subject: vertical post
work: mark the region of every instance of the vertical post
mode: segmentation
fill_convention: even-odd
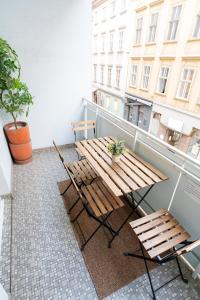
[[[138,132],[136,129],[135,132],[133,144],[133,151],[135,151],[136,144],[137,142]]]
[[[181,172],[183,171],[180,171],[176,184],[171,198],[168,208],[168,212],[170,210],[172,203],[174,199],[175,194],[177,190],[179,184],[183,173]],[[184,163],[183,166],[184,168]]]
[[[96,138],[98,138],[98,121],[99,109],[100,108],[96,107],[96,112],[95,116],[96,122]]]
[[[84,99],[83,98],[84,104],[84,121],[87,121],[87,116],[88,118],[87,111],[87,101]],[[86,128],[84,132],[85,138],[86,140],[87,138],[87,130]]]

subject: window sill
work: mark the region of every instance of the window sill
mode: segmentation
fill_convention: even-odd
[[[116,90],[120,90],[120,87],[115,87]]]
[[[116,15],[114,15],[109,18],[112,19],[116,17]]]
[[[188,42],[200,42],[200,38],[191,37],[191,38],[186,41]]]
[[[111,88],[113,86],[111,84],[107,84],[107,87]]]
[[[103,55],[105,55],[105,51],[100,53]]]
[[[147,46],[151,46],[156,45],[156,42],[148,42],[144,45]]]
[[[177,40],[167,40],[162,43],[164,44],[176,44],[177,42]]]
[[[109,51],[108,54],[113,54],[115,52],[113,51]]]
[[[139,90],[146,92],[148,92],[148,89],[143,88],[139,88]]]
[[[119,54],[121,54],[125,51],[121,50],[118,50],[117,53]]]
[[[137,89],[137,86],[132,86],[134,85],[129,84],[129,87],[132,88]]]
[[[128,11],[125,9],[119,13],[121,14],[119,15],[122,15],[126,13]]]
[[[105,23],[106,21],[106,19],[102,20],[102,23]]]
[[[97,55],[99,53],[97,52],[93,52],[93,55]]]
[[[184,98],[177,97],[173,98],[178,101],[186,102],[187,103],[188,102],[189,104],[189,100]]]
[[[134,44],[133,47],[141,47],[143,45],[139,44]]]
[[[155,93],[155,94],[163,97],[166,97],[166,93],[156,92]]]

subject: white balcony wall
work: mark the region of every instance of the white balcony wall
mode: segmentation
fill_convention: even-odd
[[[31,109],[28,121],[30,126],[33,148],[39,148],[51,146],[54,138],[58,144],[65,144],[73,142],[73,137],[70,126],[72,120],[80,119],[82,111],[81,108],[81,96],[90,97],[91,73],[90,55],[91,9],[91,0],[78,0],[74,1],[68,0],[33,0],[29,1],[23,0],[1,1],[0,19],[1,21],[0,32],[0,36],[8,41],[18,54],[22,67],[22,79],[27,83],[34,98],[34,105]]]
[[[180,173],[180,169],[176,165],[183,167],[184,170],[188,171],[198,178],[200,178],[200,166],[198,162],[194,164],[174,151],[173,153],[167,143],[164,147],[163,144],[155,141],[144,134],[139,133],[137,139],[135,146],[135,152],[167,175],[169,179],[155,185],[146,198],[146,203],[143,202],[142,207],[146,213],[151,213],[152,209],[157,210],[161,208],[168,208],[171,201],[170,211],[191,235],[191,240],[200,239],[200,234],[199,230],[200,226],[200,182],[190,175],[183,172],[178,185],[177,183]],[[88,119],[97,118],[97,136],[101,137],[106,136],[112,136],[124,140],[127,146],[133,149],[135,132],[136,132],[134,127],[116,116],[115,118],[109,113],[92,103],[88,103]],[[195,269],[200,262],[200,247],[191,253],[187,255],[187,259]],[[142,189],[139,193],[144,194],[147,189]],[[177,184],[177,189],[175,189]]]

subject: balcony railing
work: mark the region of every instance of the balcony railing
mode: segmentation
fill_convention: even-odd
[[[84,98],[84,114],[85,120],[90,119],[96,119],[97,123],[97,137],[106,136],[112,136],[124,140],[127,146],[132,149],[143,158],[154,165],[169,177],[167,181],[157,184],[154,189],[150,192],[146,200],[141,208],[145,214],[149,213],[162,207],[171,211],[174,215],[192,235],[191,239],[200,239],[200,162],[191,157],[147,132],[134,125],[120,117],[110,112],[104,108]],[[200,262],[200,250],[198,249],[186,256],[185,262],[194,270],[199,270]],[[141,193],[145,193],[145,188]],[[87,131],[85,135],[87,138]]]

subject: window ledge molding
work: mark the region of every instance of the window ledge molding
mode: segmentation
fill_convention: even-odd
[[[140,87],[139,90],[146,92],[148,92],[148,89],[147,89]]]
[[[166,93],[162,93],[158,91],[156,91],[155,94],[162,97],[166,97],[168,95]]]
[[[156,42],[149,42],[145,43],[145,46],[152,46],[156,45]]]
[[[192,37],[188,39],[187,42],[200,42],[200,36],[199,38],[197,37]]]
[[[189,100],[187,99],[176,96],[174,99],[177,101],[181,101],[187,103],[189,103]]]
[[[125,9],[119,13],[121,14],[119,15],[122,15],[126,13],[128,11]]]
[[[163,41],[163,44],[176,44],[177,42],[177,40],[167,40]]]
[[[140,43],[137,43],[133,44],[133,47],[141,47],[143,45]]]

